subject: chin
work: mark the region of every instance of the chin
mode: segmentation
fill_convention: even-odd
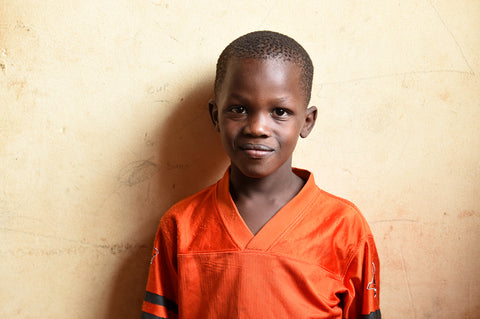
[[[268,176],[271,174],[261,172],[253,171],[241,171],[243,175],[244,175],[249,178],[258,179],[260,179]]]
[[[236,169],[241,172],[244,176],[251,178],[262,178],[270,176],[275,170],[273,169],[260,164],[261,165],[247,165],[241,166],[235,165]]]

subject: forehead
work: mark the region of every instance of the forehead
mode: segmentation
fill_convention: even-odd
[[[224,78],[220,91],[226,93],[225,91],[230,91],[243,90],[254,91],[262,89],[281,90],[287,91],[291,94],[303,94],[301,84],[301,68],[293,62],[285,61],[282,59],[268,59],[246,58],[233,58],[228,61]]]

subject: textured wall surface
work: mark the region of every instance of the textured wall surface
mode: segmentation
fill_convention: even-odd
[[[211,96],[215,62],[222,48],[239,35],[258,29],[278,30],[295,38],[310,52],[316,71],[312,103],[319,108],[319,119],[312,135],[300,142],[295,155],[295,164],[312,170],[321,188],[356,202],[372,226],[382,262],[382,311],[385,318],[480,318],[480,2],[475,0],[365,1],[236,1],[110,0],[28,1],[0,1],[0,318],[139,318],[153,238],[160,217],[172,203],[218,180],[228,163],[207,115],[207,100]]]

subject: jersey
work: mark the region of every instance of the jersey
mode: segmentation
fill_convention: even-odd
[[[352,203],[334,196],[318,188],[311,173],[305,170],[293,169],[295,173],[307,181],[299,193],[283,207],[254,236],[243,221],[229,193],[229,171],[215,184],[175,204],[162,218],[156,235],[142,313],[144,319],[173,318],[362,318],[374,319],[380,318],[379,302],[380,286],[380,266],[373,236],[365,219]]]

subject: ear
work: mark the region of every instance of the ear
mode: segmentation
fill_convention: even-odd
[[[214,99],[210,99],[208,103],[209,109],[209,113],[213,124],[217,132],[218,130],[219,132],[218,117],[218,109],[216,103]]]
[[[305,138],[309,135],[313,128],[315,124],[317,116],[317,108],[314,106],[312,106],[306,109],[305,121],[302,128],[300,132],[300,137]]]

